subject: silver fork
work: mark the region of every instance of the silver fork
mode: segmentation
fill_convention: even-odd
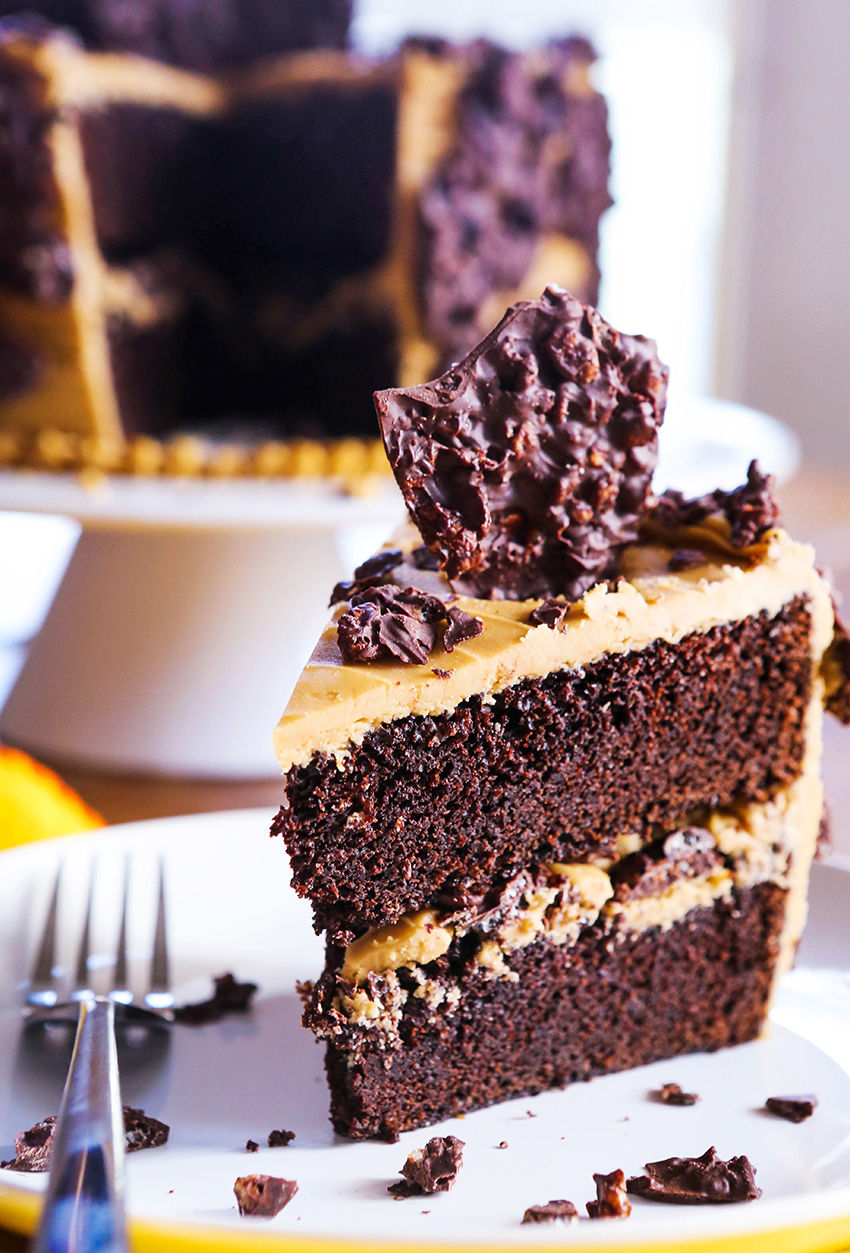
[[[131,864],[128,857],[125,864],[120,927],[111,991],[105,996],[95,995],[90,979],[91,927],[96,864],[92,862],[87,903],[70,1000],[60,1002],[56,972],[57,919],[62,871],[60,863],[23,1010],[28,1028],[43,1023],[78,1022],[73,1053],[53,1138],[47,1192],[33,1246],[34,1253],[124,1253],[128,1248],[124,1202],[124,1136],[115,1030],[116,1014],[128,1025],[167,1029],[173,1019],[166,938],[164,868],[160,858],[158,902],[148,991],[141,1005],[135,1003],[127,972],[127,910]]]

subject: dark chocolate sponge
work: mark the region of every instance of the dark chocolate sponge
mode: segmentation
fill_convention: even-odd
[[[26,10],[57,24],[70,27],[93,49],[134,53],[201,71],[243,64],[261,56],[316,47],[345,47],[351,15],[351,0],[0,0],[0,17]]]
[[[376,393],[375,403],[388,456],[413,518],[450,580],[462,580],[462,590],[483,597],[518,599],[563,594],[575,598],[615,569],[622,546],[636,539],[646,507],[657,456],[657,431],[663,419],[667,374],[650,339],[622,335],[564,290],[549,286],[540,301],[514,304],[496,328],[457,366],[429,385]]]

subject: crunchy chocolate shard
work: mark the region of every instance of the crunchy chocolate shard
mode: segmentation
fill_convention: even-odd
[[[522,1224],[550,1223],[558,1221],[570,1222],[578,1220],[578,1212],[576,1208],[569,1200],[550,1200],[546,1205],[535,1205],[526,1209],[522,1220]]]
[[[675,1106],[692,1106],[699,1102],[699,1096],[694,1093],[684,1092],[679,1084],[673,1083],[666,1083],[653,1095],[659,1103]]]
[[[421,1149],[414,1150],[408,1157],[401,1171],[403,1179],[387,1188],[389,1192],[400,1197],[422,1195],[448,1191],[453,1186],[462,1163],[462,1152],[465,1143],[452,1135],[444,1137],[434,1137]]]
[[[796,1095],[798,1096],[774,1097],[768,1098],[765,1104],[765,1110],[794,1123],[799,1123],[811,1117],[817,1106],[817,1098],[813,1095]]]
[[[15,1139],[16,1158],[0,1164],[0,1168],[32,1173],[47,1171],[49,1167],[56,1116],[50,1116],[27,1131],[17,1133]],[[168,1125],[144,1114],[142,1110],[124,1106],[122,1111],[125,1137],[125,1152],[132,1152],[160,1146],[167,1142],[170,1129]]]
[[[284,1130],[272,1130],[269,1134],[267,1139],[268,1147],[286,1147],[295,1137],[295,1133],[291,1131],[283,1129]]]
[[[217,1021],[229,1013],[240,1013],[248,1010],[251,999],[259,986],[251,982],[241,983],[237,982],[231,973],[226,973],[213,979],[214,991],[212,998],[208,1000],[175,1008],[174,1013],[175,1020],[190,1025],[199,1025]]]
[[[597,1199],[587,1203],[586,1208],[590,1219],[620,1218],[629,1217],[632,1208],[627,1197],[624,1171],[618,1169],[606,1175],[594,1173],[593,1177],[597,1190]]]
[[[235,1179],[234,1190],[241,1216],[272,1217],[279,1213],[292,1199],[298,1190],[298,1182],[265,1175],[251,1175]]]
[[[470,354],[436,381],[417,387],[375,393],[375,403],[387,453],[411,514],[447,576],[475,596],[516,599],[562,595],[575,598],[616,568],[622,546],[636,538],[646,509],[657,452],[657,433],[664,414],[667,374],[650,339],[617,333],[598,314],[558,287],[549,286],[539,301],[518,303]]]
[[[674,531],[684,526],[698,525],[711,515],[722,515],[730,526],[729,543],[736,548],[745,548],[753,544],[768,530],[775,526],[779,517],[779,507],[774,492],[774,478],[761,472],[755,459],[749,465],[746,483],[731,491],[719,489],[705,496],[688,499],[680,492],[670,489],[661,495],[652,513],[652,521],[664,529]]]
[[[723,864],[716,847],[714,837],[706,830],[696,827],[689,827],[674,832],[625,857],[611,869],[615,900],[622,902],[657,894],[680,879],[697,877],[708,873]]]
[[[676,1204],[709,1204],[742,1202],[756,1199],[762,1195],[755,1183],[755,1170],[745,1155],[724,1161],[720,1160],[713,1145],[700,1158],[671,1158],[646,1164],[647,1175],[630,1178],[627,1184],[628,1193],[649,1199]]]
[[[565,618],[570,608],[569,602],[562,599],[548,598],[538,605],[529,615],[529,621],[534,625],[545,625],[553,629],[557,628]]]
[[[355,569],[353,580],[337,583],[332,591],[329,606],[351,599],[353,595],[369,588],[379,586],[387,582],[388,578],[405,557],[399,549],[391,549],[380,552],[369,558]]]
[[[337,621],[338,644],[345,660],[351,663],[366,662],[393,657],[403,662],[425,664],[439,639],[439,622],[446,621],[443,644],[447,652],[452,652],[457,645],[480,634],[483,628],[482,620],[446,603],[439,598],[410,587],[403,589],[393,586],[386,585],[367,588],[351,596],[350,606]]]

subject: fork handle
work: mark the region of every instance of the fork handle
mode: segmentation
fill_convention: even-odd
[[[75,1045],[53,1139],[48,1186],[37,1234],[32,1246],[33,1253],[126,1253],[128,1246],[124,1208],[124,1136],[114,1024],[114,1004],[107,999],[94,997],[81,1001]]]

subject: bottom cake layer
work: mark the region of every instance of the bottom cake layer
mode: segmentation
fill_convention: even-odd
[[[393,1016],[392,990],[383,985],[384,1030],[361,1031],[347,1023],[343,1028],[328,996],[337,974],[328,973],[314,991],[305,1019],[319,1035],[328,1037],[326,1068],[331,1090],[331,1116],[336,1131],[351,1138],[394,1138],[403,1131],[504,1100],[689,1052],[716,1050],[757,1036],[767,1010],[785,913],[786,889],[764,881],[748,888],[731,888],[672,923],[633,930],[606,927],[601,919],[582,928],[572,943],[559,943],[543,937],[510,953],[510,978],[498,977],[480,960],[453,962],[435,979],[416,979],[411,971],[399,971]],[[381,1001],[379,983],[370,985]]]

